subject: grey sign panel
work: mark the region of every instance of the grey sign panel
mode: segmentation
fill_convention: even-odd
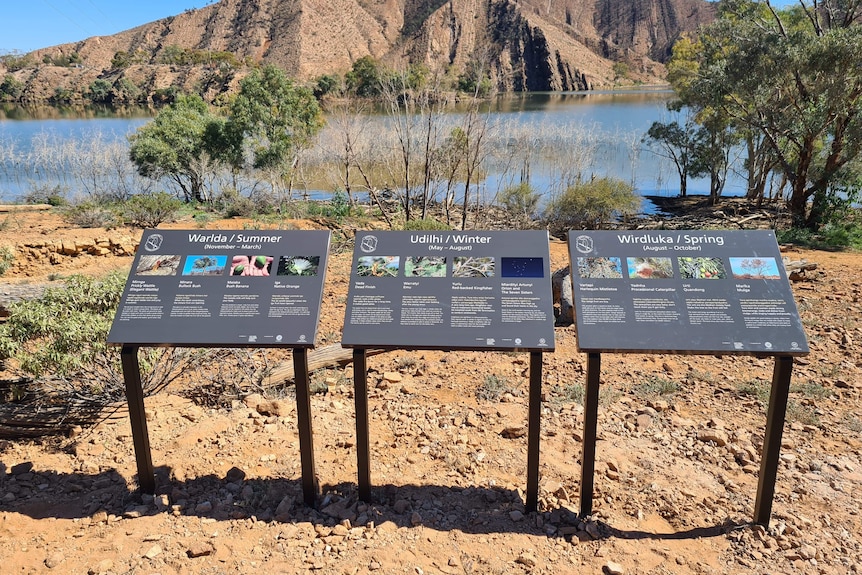
[[[552,351],[554,347],[554,322],[548,237],[545,231],[451,231],[405,232],[360,232],[356,238],[342,342],[345,347],[370,348]]]
[[[117,312],[108,337],[108,343],[129,345],[290,347],[295,348],[314,347],[330,240],[330,231],[240,230],[146,230],[143,235]]]
[[[659,231],[569,231],[569,251],[573,283],[578,349],[585,352],[649,352],[771,354],[801,355],[809,352],[808,344],[773,231]]]

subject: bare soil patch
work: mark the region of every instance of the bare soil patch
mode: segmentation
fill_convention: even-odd
[[[316,465],[325,492],[316,509],[303,506],[296,415],[292,396],[236,401],[228,409],[198,405],[171,389],[147,399],[149,435],[160,483],[155,498],[136,492],[134,455],[128,418],[122,413],[74,436],[0,441],[0,562],[3,573],[183,574],[292,573],[478,574],[507,573],[842,574],[862,571],[862,524],[857,503],[862,495],[862,354],[862,279],[860,254],[791,249],[786,257],[818,264],[792,286],[813,353],[796,361],[770,529],[751,525],[765,420],[764,402],[773,371],[771,359],[723,356],[605,355],[593,517],[577,518],[583,410],[577,400],[587,361],[576,349],[574,328],[556,327],[556,352],[544,357],[540,512],[525,512],[526,433],[528,357],[524,354],[488,353],[392,352],[369,357],[373,503],[357,501],[352,366],[316,372],[311,378],[329,390],[312,397]],[[79,254],[49,261],[17,262],[0,280],[0,292],[56,281],[71,273],[98,274],[131,266],[131,256]],[[53,212],[0,214],[0,248],[46,238],[69,241],[138,234],[135,230],[82,230],[69,226]],[[317,345],[339,342],[351,257],[347,250],[330,257]],[[566,243],[554,240],[550,244],[554,270],[567,264]],[[247,221],[215,221],[207,227],[241,228]],[[170,227],[196,228],[186,220]]]

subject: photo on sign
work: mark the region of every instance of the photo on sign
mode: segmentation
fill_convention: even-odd
[[[465,278],[495,277],[495,257],[455,257],[453,263],[453,277]]]
[[[582,278],[617,279],[623,277],[621,259],[617,257],[578,257],[577,264],[578,276]]]
[[[447,261],[446,257],[432,256],[411,256],[406,258],[405,265],[405,277],[445,277]]]
[[[305,277],[318,276],[319,270],[320,256],[280,256],[276,274],[277,276],[301,276]]]
[[[720,258],[708,257],[679,257],[678,262],[681,279],[727,279],[727,273],[724,264]]]
[[[544,260],[540,257],[501,257],[501,277],[512,278],[540,278],[544,277]]]
[[[135,275],[152,276],[171,276],[176,275],[179,268],[181,257],[180,255],[142,255],[135,270]]]
[[[356,275],[360,277],[397,277],[400,264],[400,256],[363,256],[357,259],[356,270]]]
[[[242,255],[235,255],[232,260],[230,276],[268,276],[271,274],[272,264],[274,259],[272,256],[260,255],[254,255],[250,256]]]
[[[632,258],[627,258],[628,272],[629,279],[665,279],[674,277],[671,258],[657,257],[634,257]]]
[[[775,258],[767,257],[760,258],[756,257],[729,257],[731,269],[734,279],[780,279],[780,274],[777,262]]]
[[[227,256],[202,256],[192,255],[187,257],[185,265],[182,272],[183,276],[217,276],[223,274],[227,263]]]

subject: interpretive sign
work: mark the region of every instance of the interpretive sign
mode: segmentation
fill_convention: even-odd
[[[236,346],[305,348],[314,346],[330,239],[330,231],[265,230],[148,230],[144,233],[108,338],[108,343],[144,346]]]
[[[578,347],[582,352],[656,352],[766,354],[800,355],[809,353],[808,345],[773,231],[652,231],[571,231],[569,242]]]
[[[342,341],[344,347],[371,348],[553,351],[554,347],[554,323],[548,236],[545,231],[395,232],[359,232],[356,237]]]

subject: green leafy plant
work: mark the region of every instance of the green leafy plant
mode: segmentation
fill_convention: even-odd
[[[647,380],[635,386],[634,391],[636,395],[646,398],[653,398],[671,396],[677,393],[681,390],[680,384],[674,381],[658,376],[649,376]]]
[[[164,192],[158,192],[151,194],[140,194],[132,196],[122,207],[122,215],[124,220],[136,226],[143,228],[156,228],[160,223],[174,219],[183,204],[180,200]]]
[[[490,401],[499,401],[505,394],[517,392],[517,387],[512,385],[505,377],[501,377],[491,374],[486,376],[481,387],[477,391],[477,398],[481,400]]]
[[[4,275],[8,271],[12,265],[14,261],[15,257],[14,251],[10,246],[5,246],[0,249],[0,276]]]
[[[63,286],[48,288],[40,298],[18,301],[10,306],[10,316],[0,327],[0,361],[15,359],[20,370],[34,377],[36,382],[27,393],[38,401],[49,403],[67,402],[103,404],[123,400],[125,391],[120,366],[119,348],[107,346],[106,340],[125,282],[125,274],[114,272],[101,279],[80,275],[69,276]],[[199,362],[191,361],[193,352],[168,348],[146,349],[139,354],[144,390],[150,392],[160,389]]]
[[[570,186],[560,195],[550,201],[544,211],[543,218],[552,234],[561,236],[571,229],[599,229],[606,223],[618,217],[636,213],[640,206],[641,199],[630,185],[614,178],[602,177]]]
[[[63,215],[66,220],[79,227],[86,228],[99,228],[97,227],[109,228],[114,227],[117,223],[117,216],[114,211],[100,203],[92,201],[85,201],[69,207],[63,211]]]

